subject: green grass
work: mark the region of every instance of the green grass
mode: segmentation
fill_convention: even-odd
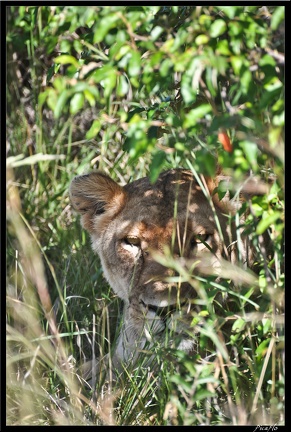
[[[105,355],[113,346],[122,306],[105,282],[98,257],[92,254],[89,240],[69,206],[67,188],[70,175],[61,166],[59,161],[39,162],[39,170],[35,178],[27,176],[28,170],[14,169],[20,180],[8,179],[8,215],[7,334],[7,423],[13,425],[117,424],[122,425],[277,424],[283,424],[284,367],[283,346],[284,335],[281,311],[282,287],[277,282],[281,276],[273,274],[274,279],[263,289],[259,289],[259,279],[250,279],[242,286],[231,286],[227,277],[217,284],[212,277],[197,277],[193,282],[198,293],[198,304],[202,312],[195,319],[200,326],[199,350],[196,356],[190,357],[181,352],[163,348],[157,343],[154,348],[156,368],[150,370],[140,361],[134,369],[126,371],[114,382],[104,381],[104,377],[96,377],[96,391],[91,391],[78,372],[80,364],[92,358]],[[167,257],[167,262],[183,276],[191,279],[179,265]],[[69,165],[72,171],[75,162]]]

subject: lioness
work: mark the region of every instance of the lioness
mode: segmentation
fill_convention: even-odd
[[[195,290],[188,280],[179,282],[173,271],[157,259],[157,254],[163,254],[166,247],[172,252],[172,256],[197,264],[198,269],[204,266],[217,268],[223,256],[232,262],[236,261],[236,244],[228,216],[237,209],[227,197],[220,201],[215,191],[219,178],[214,180],[206,179],[199,184],[189,169],[171,169],[161,174],[155,183],[151,184],[148,178],[139,179],[122,187],[109,177],[100,171],[75,177],[70,185],[70,197],[73,208],[80,213],[83,227],[90,233],[93,249],[100,257],[105,276],[114,291],[124,302],[123,324],[113,357],[113,363],[116,368],[125,363],[134,361],[142,348],[153,338],[163,338],[166,330],[171,327],[180,335],[178,348],[189,352],[195,348],[194,339],[187,337],[183,330],[183,319],[177,327],[173,326],[177,308],[197,296]],[[208,196],[202,191],[205,186]]]

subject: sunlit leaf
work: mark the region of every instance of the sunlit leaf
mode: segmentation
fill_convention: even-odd
[[[54,59],[54,62],[57,64],[71,64],[78,68],[80,67],[80,65],[76,59],[76,58],[70,55],[60,55]]]
[[[123,96],[127,94],[129,89],[129,85],[128,81],[124,75],[122,75],[118,77],[117,94],[119,96]]]
[[[156,181],[162,169],[164,161],[166,160],[166,156],[165,152],[161,151],[157,151],[153,156],[150,166],[150,179],[152,183]]]
[[[279,219],[281,218],[281,213],[277,211],[276,211],[269,214],[264,215],[262,219],[260,221],[257,226],[256,233],[260,235],[264,233],[267,229]]]
[[[203,34],[202,34],[198,36],[197,36],[195,40],[195,43],[198,45],[204,45],[208,43],[209,41],[209,37],[207,35]]]
[[[141,60],[140,53],[136,52],[137,51],[132,51],[130,60],[129,61],[128,71],[130,76],[136,76],[139,74],[141,65]]]
[[[240,146],[243,150],[245,154],[246,158],[250,164],[253,170],[257,171],[257,163],[258,149],[257,144],[249,141],[242,141],[241,143],[240,141]]]
[[[105,36],[108,32],[108,31],[116,26],[116,22],[120,19],[118,15],[115,13],[111,13],[113,14],[107,15],[98,22],[98,26],[95,31],[93,43],[95,44],[100,42]]]
[[[215,38],[219,36],[225,32],[226,30],[226,24],[224,20],[220,19],[216,19],[213,23],[210,28],[210,32],[209,32],[211,37]]]
[[[285,12],[285,7],[283,6],[278,6],[280,7],[276,7],[272,15],[271,20],[271,26],[272,30],[276,30],[281,22],[284,20]]]
[[[240,319],[237,319],[234,323],[232,327],[232,331],[235,332],[241,332],[244,328],[246,324],[246,321],[242,318],[238,318]]]
[[[71,114],[75,114],[83,107],[85,98],[83,93],[76,93],[72,98],[70,102],[70,112]]]
[[[69,90],[64,90],[60,95],[55,106],[54,110],[54,114],[55,118],[59,118],[62,113],[64,112],[64,108],[66,107],[68,98],[70,97],[71,93]]]
[[[201,105],[197,108],[190,110],[189,113],[187,113],[184,123],[184,127],[191,127],[191,126],[196,124],[198,120],[202,118],[208,113],[212,110],[212,109],[211,105],[207,104],[202,104],[204,105]]]
[[[86,134],[86,138],[89,139],[95,138],[95,137],[99,132],[102,126],[102,125],[100,121],[101,120],[95,119],[92,124],[90,128],[87,132]]]

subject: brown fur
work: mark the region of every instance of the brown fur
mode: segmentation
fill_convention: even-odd
[[[123,324],[112,362],[116,367],[125,362],[133,361],[146,343],[154,337],[162,338],[166,328],[172,326],[175,313],[168,313],[168,321],[161,317],[162,308],[172,308],[178,304],[195,298],[196,294],[192,285],[186,282],[176,283],[167,281],[168,276],[173,276],[173,272],[153,258],[155,253],[163,253],[166,247],[172,250],[173,256],[198,264],[217,269],[222,256],[235,263],[236,257],[233,236],[226,213],[233,213],[236,208],[227,197],[221,202],[215,194],[218,179],[205,179],[204,184],[208,190],[209,198],[207,198],[196,181],[191,171],[182,169],[172,169],[161,174],[155,184],[151,184],[148,178],[139,179],[123,187],[101,172],[93,172],[88,175],[76,177],[71,183],[70,196],[72,205],[81,215],[82,226],[90,233],[93,250],[99,254],[105,275],[115,293],[124,301],[124,311]],[[181,335],[178,347],[187,351],[193,350],[194,342],[183,335],[183,323],[177,326],[174,332]],[[217,228],[214,213],[216,213],[224,239],[221,239]],[[207,243],[208,247],[200,240],[200,235]]]

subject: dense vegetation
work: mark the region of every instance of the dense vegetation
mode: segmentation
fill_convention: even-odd
[[[53,6],[9,6],[7,10],[7,309],[7,425],[50,425],[85,424],[147,425],[284,424],[284,141],[284,6]],[[216,284],[212,275],[202,280],[204,308],[201,315],[200,354],[193,358],[169,349],[166,354],[157,345],[156,356],[160,372],[158,376],[139,365],[135,372],[114,382],[105,383],[98,376],[92,392],[84,383],[77,367],[84,361],[108,352],[114,340],[121,305],[104,280],[98,259],[91,251],[89,239],[69,205],[68,186],[74,176],[96,168],[102,169],[122,184],[148,174],[153,182],[163,168],[183,166],[191,169],[198,175],[214,175],[218,164],[222,170],[233,177],[233,196],[248,174],[259,176],[271,186],[267,194],[250,198],[242,208],[249,211],[244,228],[258,253],[257,273],[244,272],[242,284],[232,284],[230,274]],[[266,234],[271,238],[272,250],[265,250],[262,240]]]

